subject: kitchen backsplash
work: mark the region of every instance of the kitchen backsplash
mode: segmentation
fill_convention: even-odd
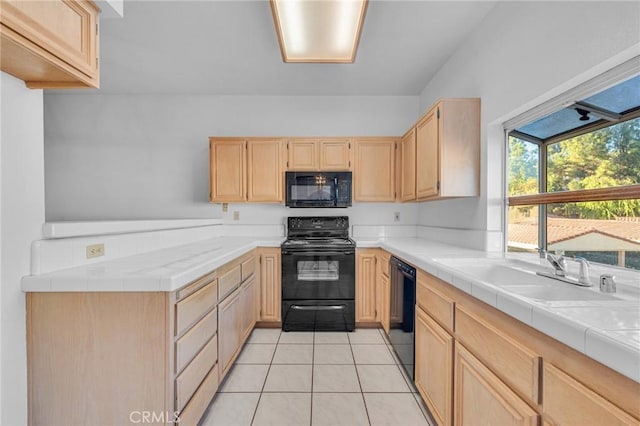
[[[34,241],[31,248],[31,274],[36,275],[87,264],[96,263],[186,244],[206,239],[228,236],[266,238],[282,238],[286,236],[284,224],[256,224],[232,223],[222,224],[216,220],[181,220],[173,222],[176,229],[166,229],[171,226],[173,221],[135,221],[85,222],[44,224],[44,236],[62,236],[67,238],[51,238]],[[350,236],[357,240],[376,240],[392,238],[421,238],[474,249],[492,251],[500,251],[502,246],[502,232],[431,227],[416,225],[390,224],[379,225],[353,224],[353,217]],[[103,255],[88,258],[87,254],[88,246],[102,247]],[[345,210],[324,209],[336,215]],[[311,213],[305,209],[289,209],[290,213],[304,211]],[[164,229],[149,231],[156,224]]]

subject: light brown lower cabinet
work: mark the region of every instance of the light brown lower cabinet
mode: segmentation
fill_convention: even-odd
[[[455,347],[455,425],[523,425],[538,426],[539,414],[526,403],[476,358],[460,344],[456,342]]]
[[[237,289],[218,306],[219,318],[218,324],[219,330],[219,366],[221,379],[225,376],[231,366],[240,344],[241,336],[241,316],[242,312],[241,299],[241,289]]]
[[[561,370],[546,362],[543,368],[544,393],[543,398],[543,412],[548,418],[548,424],[554,424],[561,425],[565,424],[586,425],[605,425],[609,426],[620,425],[640,425],[639,421],[623,411]],[[638,399],[640,405],[640,395],[636,395]]]
[[[390,284],[390,280],[388,276],[383,274],[377,276],[378,284],[376,292],[376,296],[380,299],[379,307],[378,309],[380,322],[383,328],[388,336],[390,332],[390,297],[391,293]]]
[[[262,322],[268,322],[275,323],[281,321],[281,249],[279,248],[264,248],[260,249],[260,285],[259,292],[260,304],[258,320]]]
[[[536,425],[548,425],[640,425],[640,384],[618,373],[463,292],[420,269],[418,275],[415,335],[415,380],[416,386],[437,423],[441,425]]]
[[[416,387],[437,423],[441,425],[451,425],[453,418],[453,354],[454,340],[452,336],[425,313],[421,308],[417,306],[416,310],[415,331],[415,381]]]
[[[377,314],[376,291],[376,257],[377,249],[359,249],[356,254],[356,281],[355,296],[356,322],[373,322],[378,321]]]
[[[173,292],[64,292],[27,294],[28,406],[29,425],[50,424],[60,418],[66,424],[168,424],[178,420],[180,425],[197,425],[222,381],[257,321],[260,294],[255,252],[250,252]]]
[[[244,341],[248,338],[256,323],[258,316],[258,296],[259,298],[257,281],[255,276],[253,276],[244,283],[241,289],[242,316],[241,319],[241,340]]]

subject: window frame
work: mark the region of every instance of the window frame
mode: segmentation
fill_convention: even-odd
[[[620,116],[619,120],[602,121],[543,140],[538,139],[521,133],[513,129],[505,128],[506,155],[504,156],[505,162],[505,189],[504,250],[508,252],[508,207],[531,205],[538,207],[538,251],[547,249],[547,204],[601,201],[640,199],[640,184],[592,189],[547,192],[547,150],[548,146],[571,138],[593,132],[597,130],[619,124],[640,117],[640,107]],[[509,137],[514,137],[538,145],[538,194],[508,196],[509,176],[508,170],[509,148]]]

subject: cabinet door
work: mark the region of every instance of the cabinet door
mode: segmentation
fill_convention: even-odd
[[[475,357],[457,342],[455,348],[455,425],[466,425],[492,424],[501,425],[524,425],[537,426],[539,415]]]
[[[16,0],[2,0],[1,26],[3,59],[2,70],[14,75],[26,81],[28,86],[33,88],[58,87],[98,87],[98,18],[99,10],[92,1],[76,0],[22,1]]]
[[[453,337],[428,316],[419,306],[416,310],[415,341],[415,382],[418,390],[429,409],[439,425],[451,425],[453,420],[452,412],[453,408]]]
[[[213,202],[232,202],[245,201],[246,197],[245,164],[246,158],[246,142],[242,140],[229,139],[229,140],[210,138],[210,200]]]
[[[438,194],[439,176],[439,148],[438,107],[433,107],[416,126],[416,193],[417,199],[427,198]]]
[[[356,318],[356,322],[373,322],[377,320],[376,313],[376,257],[374,249],[365,251],[359,251],[356,256],[357,260],[356,269],[356,292],[355,296]]]
[[[637,420],[593,391],[583,385],[559,369],[546,362],[543,369],[543,402],[544,414],[558,424],[595,425],[638,425]]]
[[[223,378],[231,365],[237,351],[240,345],[241,337],[241,310],[242,310],[240,293],[242,289],[238,289],[219,304],[218,338],[219,346],[219,351],[220,377]]]
[[[284,179],[282,171],[282,142],[279,140],[249,140],[247,143],[247,154],[248,152],[247,165],[248,170],[247,177],[247,200],[250,202],[279,202],[283,201],[283,193]]]
[[[416,199],[416,130],[414,126],[402,139],[401,142],[400,159],[401,157],[400,165],[399,200],[404,202],[407,201],[412,201]]]
[[[319,141],[320,164],[319,165],[320,170],[337,171],[351,170],[351,158],[350,154],[351,150],[351,142],[347,139],[328,139]]]
[[[390,284],[389,277],[383,274],[378,275],[380,283],[379,287],[380,291],[376,293],[378,297],[381,300],[378,311],[380,312],[380,316],[379,314],[381,324],[387,335],[389,335],[390,329]]]
[[[264,321],[277,322],[281,321],[281,259],[280,248],[264,248],[261,255],[260,276],[260,321]]]
[[[255,324],[256,320],[257,288],[255,276],[253,276],[242,285],[241,300],[241,342],[244,342],[251,332]]]
[[[374,202],[395,201],[395,160],[394,153],[396,140],[381,138],[370,139],[358,139],[355,143],[354,195],[354,201],[370,201]]]
[[[311,171],[318,170],[319,166],[318,151],[318,140],[303,140],[291,140],[287,142],[287,170],[294,171]]]

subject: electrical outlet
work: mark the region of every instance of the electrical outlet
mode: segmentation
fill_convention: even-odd
[[[240,212],[238,211],[234,211],[233,214],[233,219],[234,221],[238,221],[240,217]]]
[[[228,203],[223,203],[222,206],[222,212],[226,213],[227,211],[228,213]]]
[[[400,220],[400,212],[394,212],[394,222],[399,222]]]
[[[86,246],[86,258],[89,259],[104,256],[105,254],[105,250],[104,245],[105,244],[101,243],[99,244],[95,244]]]

